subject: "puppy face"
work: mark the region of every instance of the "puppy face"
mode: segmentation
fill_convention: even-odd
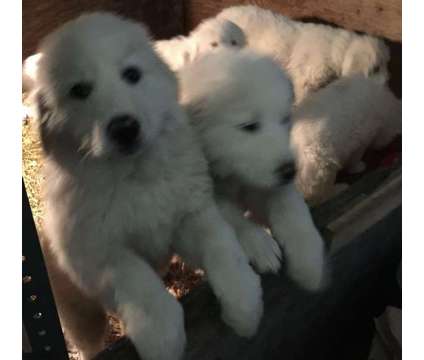
[[[190,35],[190,37],[196,45],[198,55],[211,51],[216,51],[223,47],[227,47],[236,49],[240,49],[246,45],[246,39],[243,31],[234,23],[228,20],[223,19],[211,18],[201,23]]]
[[[372,77],[380,83],[385,84],[389,79],[388,64],[390,57],[389,50],[383,41],[369,36],[364,36],[355,39],[350,45],[345,55],[345,58],[342,67],[342,76],[350,76],[356,74],[361,74],[367,77]]]
[[[65,25],[47,38],[40,49],[42,57],[39,61],[39,70],[37,76],[37,95],[42,115],[47,112],[41,128],[43,141],[47,150],[54,150],[55,144],[73,153],[95,158],[133,154],[153,143],[162,130],[173,123],[172,111],[177,99],[177,87],[175,78],[155,54],[151,47],[147,33],[142,26],[102,12],[83,16]]]
[[[293,97],[291,84],[282,69],[269,58],[257,55],[247,50],[240,51],[222,50],[207,55],[180,72],[182,95],[182,103],[185,104],[193,124],[198,132],[214,174],[220,177],[234,176],[246,184],[257,187],[272,187],[291,182],[295,174],[293,154],[289,144],[290,114]]]

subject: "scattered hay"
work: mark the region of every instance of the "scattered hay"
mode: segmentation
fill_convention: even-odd
[[[28,117],[23,120],[22,131],[22,172],[26,190],[37,229],[41,228],[42,217],[43,213],[43,205],[40,193],[44,179],[42,174],[43,154],[39,137],[35,127],[34,120]]]

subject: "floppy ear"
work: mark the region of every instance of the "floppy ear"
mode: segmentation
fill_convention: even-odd
[[[34,96],[36,113],[37,119],[42,123],[46,122],[48,118],[51,114],[51,109],[48,107],[44,93],[39,89],[40,90],[37,90]]]
[[[238,31],[241,41],[242,39],[242,44],[241,42],[240,47],[246,47],[248,44],[248,40],[246,35],[242,28],[237,25],[237,24],[230,20],[226,20],[231,28],[233,33],[237,33]]]
[[[37,89],[32,95],[33,97],[32,106],[34,109],[35,116],[37,124],[42,147],[46,154],[49,154],[51,149],[51,145],[54,141],[55,137],[51,136],[52,132],[52,129],[48,120],[50,119],[53,114],[52,108],[48,106],[45,95],[41,89]]]
[[[37,75],[39,63],[42,57],[42,53],[37,53],[37,54],[30,56],[26,58],[22,66],[22,87],[24,91],[29,91],[33,90],[37,80]]]

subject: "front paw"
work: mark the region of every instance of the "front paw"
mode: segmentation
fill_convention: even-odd
[[[324,254],[319,251],[315,252],[308,248],[303,255],[302,253],[302,258],[298,258],[297,260],[292,259],[288,259],[288,272],[291,278],[299,284],[303,288],[310,291],[318,291],[324,289],[328,284],[328,274],[325,262]]]
[[[277,274],[281,266],[281,251],[279,246],[277,243],[263,228],[258,227],[256,228],[249,228],[238,236],[244,251],[252,264],[260,273],[265,273],[269,272]]]
[[[170,302],[162,304],[161,308],[162,312],[156,312],[156,317],[151,314],[146,314],[140,320],[140,333],[136,334],[131,339],[134,343],[141,358],[147,360],[171,360],[182,359],[186,343],[186,337],[184,327],[184,319],[182,307],[173,299],[173,304]],[[128,331],[131,338],[131,335],[132,331]]]
[[[262,290],[260,284],[260,280],[259,276],[255,274],[249,266],[250,272],[248,279],[245,275],[243,282],[239,282],[232,287],[231,294],[226,294],[225,299],[222,299],[223,310],[222,315],[223,321],[231,327],[239,336],[251,338],[256,332],[260,322],[263,312]]]

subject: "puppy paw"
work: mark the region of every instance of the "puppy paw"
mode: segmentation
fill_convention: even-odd
[[[174,300],[177,303],[170,306],[170,304],[163,304],[162,309],[162,313],[155,312],[156,317],[151,314],[145,314],[140,320],[139,328],[140,332],[134,333],[129,329],[128,333],[136,348],[141,358],[147,360],[165,360],[182,359],[186,343],[186,336],[184,328],[184,319],[182,307]]]
[[[252,337],[256,332],[260,322],[263,312],[262,290],[260,286],[260,280],[259,276],[255,274],[249,266],[251,273],[248,280],[245,276],[245,280],[234,286],[232,294],[226,294],[222,302],[223,308],[222,317],[223,321],[233,329],[239,336],[246,337]],[[227,296],[230,295],[231,299]]]
[[[245,231],[239,237],[242,247],[250,261],[258,272],[263,273],[271,272],[272,273],[278,273],[281,266],[281,251],[279,246],[277,243],[263,228],[255,227]]]
[[[322,251],[318,251],[314,252],[310,250],[306,250],[306,253],[302,254],[301,258],[298,257],[297,261],[288,261],[288,272],[291,278],[303,288],[309,291],[318,291],[326,288],[329,282],[329,278],[324,255]]]

